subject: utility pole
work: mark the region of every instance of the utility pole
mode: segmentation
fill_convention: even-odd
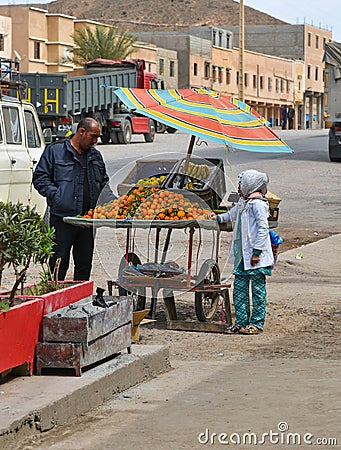
[[[239,21],[239,73],[238,94],[239,100],[244,101],[244,0],[240,0]]]

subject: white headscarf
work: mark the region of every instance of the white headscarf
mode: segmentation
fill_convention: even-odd
[[[260,192],[265,195],[267,191],[267,187],[269,180],[267,173],[258,172],[257,170],[250,169],[240,173],[238,176],[239,186],[243,196],[246,198],[251,194],[255,192]]]

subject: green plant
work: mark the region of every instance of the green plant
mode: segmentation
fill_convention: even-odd
[[[26,206],[19,202],[15,204],[11,202],[4,203],[0,201],[0,282],[2,273],[6,265],[13,268],[15,276],[15,280],[10,293],[10,298],[9,305],[13,306],[13,300],[19,286],[23,284],[26,279],[27,272],[31,263],[43,265],[47,262],[53,252],[54,240],[54,229],[45,224],[42,217],[36,211],[34,207]]]
[[[84,63],[99,58],[118,60],[127,58],[134,50],[132,46],[136,40],[132,35],[125,31],[119,33],[117,27],[113,26],[106,28],[98,24],[94,30],[94,31],[87,25],[83,28],[78,30],[71,36],[73,39],[77,47],[72,50],[73,55],[72,62],[82,65]]]
[[[55,291],[61,289],[65,287],[65,283],[58,281],[59,265],[60,267],[61,258],[58,258],[55,265],[53,272],[51,270],[48,264],[42,264],[43,270],[39,273],[40,279],[39,283],[35,284],[31,287],[29,289],[30,294],[35,295],[40,295]]]

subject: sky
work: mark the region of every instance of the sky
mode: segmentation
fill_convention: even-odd
[[[249,6],[277,18],[292,24],[302,24],[304,23],[326,29],[331,30],[333,34],[333,40],[341,42],[341,0],[281,0],[244,0],[244,6]]]
[[[244,5],[249,6],[292,24],[305,23],[333,31],[333,40],[341,42],[341,0],[253,0],[244,0]],[[0,4],[26,4],[33,3],[33,0],[0,0]],[[37,0],[34,3],[48,4],[50,0]]]

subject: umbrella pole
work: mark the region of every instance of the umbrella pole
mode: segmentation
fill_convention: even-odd
[[[188,149],[186,158],[184,167],[184,171],[185,173],[187,172],[189,163],[192,153],[195,141],[195,137],[196,136],[192,135],[190,141]]]
[[[180,189],[182,189],[185,183],[186,174],[188,170],[189,163],[192,153],[195,141],[195,136],[193,135],[191,135],[190,143],[189,144],[186,158],[183,170],[183,174],[181,176],[180,185]]]

